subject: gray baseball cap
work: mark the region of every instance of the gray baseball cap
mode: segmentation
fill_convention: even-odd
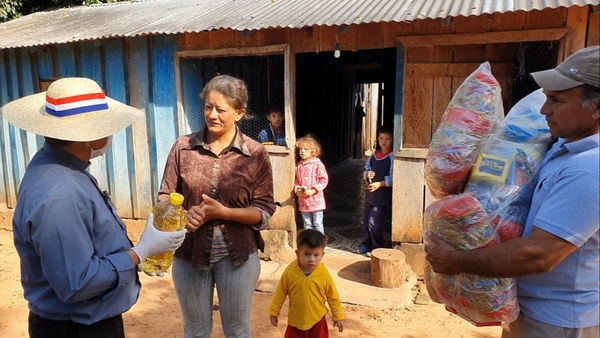
[[[596,87],[600,87],[600,46],[593,46],[578,50],[553,69],[531,73],[531,75],[535,81],[541,88],[556,91],[560,91],[565,90],[579,86],[583,84],[588,84]]]

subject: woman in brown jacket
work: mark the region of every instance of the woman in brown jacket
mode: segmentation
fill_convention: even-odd
[[[248,94],[246,86],[242,80],[222,74],[210,80],[200,95],[204,103],[204,119],[206,126],[203,130],[179,138],[173,146],[168,157],[158,199],[165,200],[172,191],[185,195],[184,206],[187,211],[187,228],[189,232],[183,244],[176,252],[173,264],[173,280],[184,318],[185,337],[210,337],[212,326],[213,291],[216,284],[224,333],[226,337],[250,337],[250,320],[252,296],[260,273],[260,265],[256,249],[263,249],[264,244],[259,231],[268,228],[274,210],[272,171],[268,154],[262,145],[241,133],[235,124],[243,118],[247,108]]]

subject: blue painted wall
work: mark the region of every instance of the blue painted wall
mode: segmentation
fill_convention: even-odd
[[[152,208],[170,147],[178,136],[177,119],[177,104],[174,54],[178,48],[178,37],[156,36],[131,39],[114,39],[21,49],[0,50],[0,107],[12,100],[40,91],[40,83],[64,77],[81,76],[92,78],[102,86],[108,96],[144,110],[147,117],[113,136],[113,146],[103,158],[92,160],[90,171],[98,180],[101,188],[108,191],[115,202],[121,216],[125,218],[145,218]],[[44,142],[41,137],[21,130],[11,125],[0,115],[0,202],[11,208],[15,206],[18,188],[28,163]]]

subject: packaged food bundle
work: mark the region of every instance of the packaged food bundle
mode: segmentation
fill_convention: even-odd
[[[515,280],[511,278],[484,278],[471,274],[448,275],[435,273],[428,262],[425,266],[425,279],[427,290],[431,300],[445,305],[446,310],[459,316],[476,326],[496,326],[510,323],[518,317],[519,309],[517,298],[517,290]]]
[[[517,298],[517,292],[515,280],[511,278],[481,278],[480,276],[471,274],[460,274],[457,278],[455,303],[446,305],[447,310],[461,316],[477,326],[485,326],[500,325],[504,322],[509,323],[513,321],[518,317],[519,309]]]
[[[473,192],[484,206],[486,211],[494,215],[493,220],[501,241],[506,241],[521,236],[525,223],[539,170],[544,157],[550,146],[552,140],[544,117],[539,111],[545,100],[545,96],[540,89],[530,94],[518,102],[509,112],[496,133],[491,136],[483,146],[474,165],[465,191]]]
[[[552,140],[543,115],[539,111],[545,100],[543,93],[539,90],[527,96],[515,105],[500,124],[497,131],[483,144],[472,169],[464,193],[446,197],[429,205],[425,211],[424,224],[425,230],[433,233],[456,249],[472,249],[495,245],[521,236],[528,212],[539,169]],[[518,303],[516,299],[516,280],[511,278],[490,278],[469,274],[462,274],[451,276],[435,273],[427,262],[425,269],[425,281],[432,300],[446,305],[447,310],[460,316],[478,326],[500,325],[509,323],[517,318],[519,311]]]
[[[425,283],[428,294],[431,300],[437,303],[444,304],[454,304],[455,300],[455,287],[457,283],[456,280],[457,275],[438,274],[434,272],[430,264],[426,261],[425,266]],[[456,313],[454,310],[450,312]]]
[[[501,129],[498,134],[500,138],[518,143],[543,144],[548,144],[552,142],[545,116],[540,113],[541,107],[546,102],[546,97],[541,88],[524,97],[511,108],[504,121]]]
[[[500,325],[504,322],[508,323],[516,319],[519,309],[516,300],[516,283],[515,279],[483,277],[471,274],[448,275],[435,273],[428,262],[425,267],[425,283],[431,299],[436,302],[444,304],[447,310],[460,316],[478,326]],[[470,192],[446,197],[429,205],[425,212],[424,222],[425,230],[431,232],[456,249],[467,250],[496,245],[501,243],[493,221],[493,214],[487,212],[484,206],[478,199],[475,193]]]
[[[491,221],[493,215],[486,211],[484,207],[474,194],[466,194],[448,196],[438,201],[431,203],[425,211],[424,220],[424,225],[426,229],[457,249],[464,250],[474,249],[499,243],[495,230]]]
[[[461,193],[466,185],[470,170],[477,157],[479,148],[488,134],[495,129],[496,123],[503,118],[503,111],[500,85],[492,75],[489,63],[485,62],[478,67],[461,85],[452,98],[430,143],[425,165],[425,179],[433,196],[440,198],[453,194]]]

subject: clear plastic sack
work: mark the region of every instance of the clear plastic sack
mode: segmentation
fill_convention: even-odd
[[[452,98],[430,143],[425,165],[425,180],[433,196],[440,198],[462,192],[467,182],[471,168],[477,158],[478,152],[487,135],[494,131],[497,124],[503,117],[503,110],[500,85],[491,73],[489,62],[485,62],[480,65],[461,85]]]
[[[467,320],[477,326],[495,326],[514,321],[518,317],[519,308],[516,299],[516,280],[511,278],[492,278],[469,274],[448,275],[435,273],[430,265],[426,262],[425,269],[425,283],[430,297],[432,301],[444,304],[447,310]],[[492,246],[500,243],[500,238],[493,221],[494,215],[486,211],[484,206],[478,199],[475,193],[470,192],[457,195],[448,196],[429,205],[425,211],[424,224],[425,230],[434,234],[456,249],[467,250]]]
[[[545,101],[545,96],[540,89],[521,99],[509,112],[496,131],[484,144],[472,169],[465,191],[474,193],[476,197],[484,206],[486,211],[494,215],[493,220],[502,242],[521,236],[527,217],[539,170],[552,141],[544,116],[540,114],[540,109]]]
[[[424,218],[424,231],[430,231],[447,243],[460,250],[467,250],[496,245],[521,236],[524,227],[540,167],[552,141],[544,116],[539,113],[546,98],[540,89],[525,97],[514,106],[489,137],[481,139],[483,143],[477,148],[476,159],[468,166],[469,177],[463,193],[452,181],[448,185],[438,184],[439,192],[445,193],[460,190],[456,195],[449,195],[432,203],[426,208]],[[425,284],[432,300],[445,305],[447,310],[458,315],[477,326],[506,325],[518,318],[519,310],[516,288],[516,278],[490,278],[470,274],[448,275],[435,273],[427,262],[425,268]],[[463,156],[457,163],[464,165],[467,158]],[[443,149],[439,149],[441,155],[435,155],[444,158]],[[444,150],[453,156],[454,150]],[[436,175],[436,179],[444,179],[444,176]]]

